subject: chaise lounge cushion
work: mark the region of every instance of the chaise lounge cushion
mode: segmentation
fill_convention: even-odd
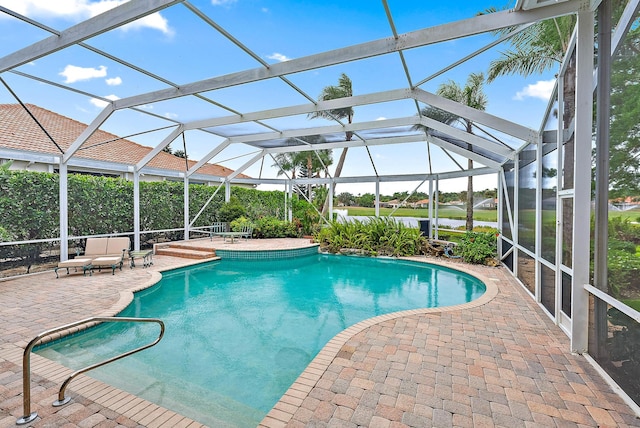
[[[100,257],[96,258],[91,261],[92,269],[98,268],[99,272],[101,268],[107,268],[107,267],[112,269],[112,274],[114,274],[116,267],[122,269],[123,259],[123,255],[119,256],[108,256]]]
[[[107,246],[109,238],[89,238],[86,240],[85,251],[84,257],[89,257],[102,256],[107,254]]]
[[[107,242],[106,249],[101,255],[110,256],[121,256],[127,252],[129,248],[130,243],[130,239],[127,237],[110,237]]]
[[[69,273],[69,268],[75,268],[76,272],[78,268],[82,268],[84,275],[88,269],[91,275],[92,258],[76,257],[77,258],[67,260],[65,261],[59,262],[57,266],[54,270],[56,274],[56,277],[58,277],[58,272],[57,274],[58,269],[62,268],[66,268],[68,275]]]

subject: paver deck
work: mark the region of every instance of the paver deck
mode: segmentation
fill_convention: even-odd
[[[583,356],[570,354],[567,337],[531,299],[513,277],[505,269],[458,264],[454,266],[482,278],[492,291],[482,301],[445,309],[406,312],[367,320],[340,333],[323,349],[262,422],[264,427],[459,427],[640,426],[640,421],[634,412],[609,386]],[[154,256],[154,266],[97,274],[90,277],[63,274],[57,281],[52,271],[0,282],[0,428],[14,427],[17,418],[23,416],[21,351],[30,339],[44,330],[92,316],[115,315],[128,304],[134,291],[145,288],[157,282],[163,270],[194,264],[189,260],[166,256]],[[64,407],[51,407],[61,382],[70,371],[37,355],[32,356],[32,409],[40,415],[30,426],[39,427],[198,427],[202,424],[83,375],[67,388],[72,401]],[[190,241],[190,245],[243,250],[298,248],[309,244],[309,240],[254,240],[223,244],[220,239]],[[435,261],[420,257],[418,261]]]

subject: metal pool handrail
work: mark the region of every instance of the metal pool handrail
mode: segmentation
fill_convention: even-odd
[[[159,319],[151,318],[104,317],[93,317],[42,332],[28,343],[23,354],[23,406],[24,416],[18,419],[16,423],[18,425],[26,424],[32,421],[38,416],[36,412],[31,413],[30,404],[31,404],[30,385],[31,378],[30,365],[30,357],[33,347],[45,337],[77,326],[90,323],[113,322],[153,322],[160,325],[160,332],[158,337],[152,342],[148,344],[103,361],[78,370],[71,374],[63,383],[59,391],[58,400],[53,403],[53,406],[62,406],[70,401],[70,397],[65,398],[65,390],[69,383],[78,375],[120,359],[156,345],[162,338],[164,334],[165,328],[163,321]]]

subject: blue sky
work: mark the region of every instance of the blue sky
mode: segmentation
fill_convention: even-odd
[[[382,1],[372,0],[337,1],[239,0],[191,0],[192,4],[266,62],[273,63],[392,36]],[[89,39],[86,43],[178,84],[260,67],[259,62],[238,48],[184,6],[179,4],[126,26]],[[110,99],[116,99],[165,88],[165,84],[88,50],[75,46],[19,67],[19,71]],[[288,79],[314,99],[324,86],[336,84],[342,72],[352,78],[354,95],[408,87],[398,53],[290,75]],[[524,78],[517,76],[500,78],[485,88],[488,99],[488,112],[536,129],[540,126],[552,85],[554,70],[543,75]],[[508,0],[444,2],[440,1],[388,0],[398,34],[471,17],[490,6],[503,7]],[[90,123],[105,105],[102,101],[49,86],[9,73],[2,73],[3,77],[21,99],[86,123]],[[0,4],[59,31],[119,4],[122,0],[0,0]],[[240,113],[307,103],[306,99],[277,78],[250,84],[213,91],[203,95]],[[405,56],[414,84],[491,41],[494,36],[487,34],[406,51]],[[370,148],[378,173],[395,174],[424,172],[427,161],[426,143]],[[156,114],[182,121],[229,115],[230,113],[210,103],[190,97],[156,103],[142,107]],[[50,34],[0,12],[0,57],[45,38]],[[101,129],[123,136],[171,125],[166,121],[135,112],[116,112]],[[500,45],[420,86],[424,90],[435,92],[439,84],[451,80],[463,84],[470,72],[486,72],[488,65],[506,46]],[[395,102],[380,105],[356,107],[354,121],[411,116],[417,114],[414,103]],[[187,151],[191,159],[198,159],[224,139],[198,131],[186,133]],[[365,149],[350,149],[342,175],[373,175],[373,168]],[[232,146],[213,161],[235,169],[249,159],[256,149]],[[311,121],[303,116],[269,120],[270,125],[282,130],[330,124],[321,120]],[[453,162],[437,148],[431,147],[433,172],[456,169]],[[258,163],[246,171],[249,176],[276,177],[272,161],[266,160],[263,166]],[[154,145],[170,131],[162,130],[130,139],[145,145]],[[383,194],[412,189],[419,183],[392,183],[380,186]],[[465,180],[450,180],[441,182],[442,191],[458,191],[465,189]],[[337,190],[356,193],[374,192],[371,185],[340,185]],[[227,132],[265,132],[257,124],[228,127]],[[496,187],[496,177],[476,178],[476,188]],[[17,102],[4,87],[0,87],[0,104]],[[174,149],[182,149],[182,139],[171,144]],[[426,183],[420,190],[428,191]]]

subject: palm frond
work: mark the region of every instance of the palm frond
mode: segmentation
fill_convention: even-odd
[[[535,52],[519,50],[503,52],[501,58],[491,62],[489,68],[487,79],[490,83],[498,77],[513,74],[519,74],[525,77],[537,73],[541,73],[551,68],[560,62],[553,54],[543,49],[539,49]]]

